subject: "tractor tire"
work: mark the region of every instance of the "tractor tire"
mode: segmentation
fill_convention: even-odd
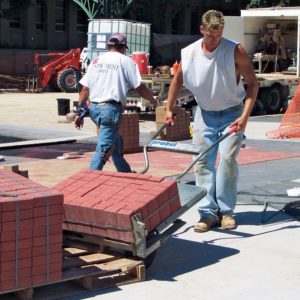
[[[58,75],[57,84],[61,91],[69,93],[76,92],[80,92],[79,81],[81,78],[82,77],[80,71],[77,70],[72,68],[69,68],[64,70]]]
[[[269,114],[274,114],[279,113],[282,106],[282,102],[281,91],[280,87],[276,86],[271,86],[273,87],[263,89],[261,92],[260,98],[263,104],[264,108],[265,111]]]

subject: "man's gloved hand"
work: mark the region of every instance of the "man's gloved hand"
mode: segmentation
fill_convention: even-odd
[[[89,115],[89,108],[85,105],[81,107],[76,107],[76,111],[75,111],[77,116],[76,117],[74,122],[77,129],[81,129],[83,126],[84,122],[84,118]]]

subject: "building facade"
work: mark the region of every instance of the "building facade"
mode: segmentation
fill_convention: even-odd
[[[4,18],[0,18],[0,48],[27,49],[38,49],[63,50],[73,48],[84,47],[87,39],[87,26],[88,22],[87,17],[81,8],[71,0],[31,0],[30,5],[25,9],[15,11],[13,16]],[[9,7],[10,0],[2,1],[2,7]]]
[[[29,7],[14,12],[14,16],[9,18],[0,18],[0,48],[63,50],[85,46],[87,41],[87,32],[88,18],[82,9],[73,0],[31,0]],[[135,0],[120,18],[128,19],[152,23],[152,32],[159,33],[184,34],[195,34],[199,33],[199,27],[201,16],[206,9],[219,9],[228,15],[238,15],[241,8],[243,8],[245,1],[235,0],[208,0],[204,1],[194,0],[154,0],[150,1],[144,0]],[[1,2],[2,8],[9,7],[11,1],[5,0]]]
[[[0,5],[0,74],[19,75],[31,74],[34,68],[33,63],[35,53],[46,53],[50,51],[62,51],[77,48],[87,47],[88,17],[82,8],[72,0],[21,0],[30,4],[21,9],[14,9],[11,15],[1,16],[1,11],[9,9],[11,5],[11,0],[1,0]],[[145,0],[137,0],[133,1],[123,1],[122,13],[117,18],[151,23],[151,32],[161,34],[199,35],[199,27],[202,14],[209,9],[219,9],[227,15],[239,15],[240,11],[245,5],[243,0]],[[119,2],[111,0],[76,0],[77,3],[98,3],[103,8],[118,5]],[[169,59],[154,55],[152,49],[150,57],[154,63],[165,64],[174,60],[174,50],[170,55]],[[97,18],[109,17],[103,14],[105,9],[100,9]],[[183,46],[178,43],[177,48]]]

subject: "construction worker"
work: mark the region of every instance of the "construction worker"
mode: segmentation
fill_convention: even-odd
[[[176,102],[176,98],[183,84],[193,93],[198,105],[193,126],[193,143],[202,149],[206,148],[211,145],[231,127],[236,125],[237,131],[228,137],[206,154],[195,165],[196,185],[201,186],[207,189],[207,196],[200,201],[198,209],[200,216],[200,220],[193,229],[197,232],[205,232],[218,225],[225,229],[234,229],[237,225],[233,215],[237,199],[237,190],[238,168],[236,158],[240,149],[244,131],[258,92],[258,83],[249,57],[243,46],[233,41],[223,38],[224,18],[220,11],[210,10],[203,15],[200,30],[203,36],[201,39],[181,50],[181,62],[169,88],[165,120],[167,124],[173,124],[174,120],[172,110]],[[221,157],[217,171],[215,168],[218,149]],[[247,88],[246,93],[242,82],[241,75],[245,81]]]
[[[86,104],[87,100],[90,99],[89,113],[92,120],[100,130],[99,131],[96,151],[92,158],[90,166],[93,169],[102,170],[109,157],[112,156],[112,160],[118,172],[131,172],[131,168],[123,156],[123,152],[122,139],[118,132],[121,120],[123,109],[125,105],[127,91],[134,88],[140,96],[148,100],[156,107],[157,103],[150,92],[141,81],[141,77],[136,63],[130,58],[125,55],[127,47],[125,36],[119,33],[111,34],[108,40],[108,51],[92,60],[88,68],[87,72],[80,81],[82,88],[79,95],[79,107],[87,109]],[[79,115],[75,121],[75,128],[82,128],[81,118]]]

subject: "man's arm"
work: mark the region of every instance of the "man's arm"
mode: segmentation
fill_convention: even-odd
[[[89,88],[85,86],[83,86],[79,94],[79,99],[78,103],[79,107],[81,107],[85,104],[89,97]]]
[[[239,45],[235,49],[235,59],[236,69],[245,81],[247,86],[245,102],[244,103],[244,109],[241,117],[236,120],[236,121],[232,123],[232,126],[236,125],[239,131],[244,131],[253,106],[256,100],[257,95],[259,88],[259,84],[256,78],[253,66],[247,53],[243,46]]]
[[[142,83],[140,86],[135,89],[141,97],[142,97],[151,102],[155,109],[156,106],[157,107],[158,102],[157,101],[153,96],[151,91]]]
[[[172,111],[174,107],[176,104],[176,100],[179,93],[183,85],[183,76],[181,63],[180,63],[172,81],[169,88],[168,95],[168,99],[166,108],[165,123],[169,125],[173,125],[174,124],[174,120]]]
[[[86,103],[89,97],[89,88],[85,86],[83,86],[79,94],[79,98],[78,105],[79,109],[81,107],[85,107],[86,105]],[[77,115],[74,122],[77,129],[81,129],[83,126],[83,118],[79,118],[81,117],[78,115]]]

